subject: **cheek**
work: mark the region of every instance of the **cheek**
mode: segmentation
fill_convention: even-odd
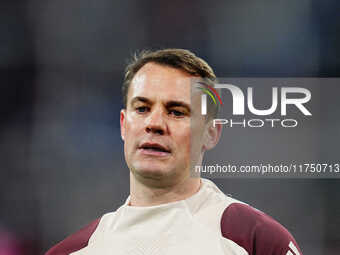
[[[126,131],[128,136],[134,136],[135,133],[142,130],[143,124],[143,120],[140,120],[142,119],[137,117],[136,118],[135,113],[128,113],[126,117],[125,124]]]
[[[136,139],[141,132],[142,132],[141,123],[136,122],[138,121],[133,121],[131,117],[129,117],[126,119],[125,128],[125,144],[124,142],[125,151],[129,151],[133,150],[134,146],[136,142]]]
[[[177,147],[179,150],[188,152],[190,151],[191,143],[191,133],[192,131],[190,125],[184,125],[180,127],[176,126],[175,127],[175,128],[171,130],[174,130],[172,133],[173,140],[176,142]]]
[[[196,151],[200,151],[203,145],[204,141],[204,126],[196,125],[198,126],[193,127],[191,130],[192,139],[191,140],[192,149]]]

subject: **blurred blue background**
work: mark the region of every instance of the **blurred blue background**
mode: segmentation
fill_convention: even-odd
[[[57,242],[99,216],[120,206],[129,193],[129,174],[124,160],[119,128],[119,112],[122,106],[120,92],[126,60],[137,50],[148,48],[177,47],[191,50],[204,59],[212,66],[219,77],[340,77],[340,1],[294,0],[187,1],[127,0],[123,1],[101,0],[96,1],[84,0],[24,0],[18,1],[2,0],[0,4],[0,89],[0,254],[13,255],[41,254]],[[335,255],[340,253],[340,181],[327,179],[217,179],[217,183],[223,191],[264,211],[285,225],[296,238],[304,253],[310,255]],[[324,158],[328,155],[338,155],[339,125],[340,107],[333,107],[338,100],[338,94],[328,95],[329,105],[322,109],[325,120],[332,119],[330,132],[320,134]]]

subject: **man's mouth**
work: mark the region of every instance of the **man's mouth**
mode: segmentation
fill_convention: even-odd
[[[168,156],[171,152],[172,151],[168,148],[160,144],[156,143],[143,143],[140,147],[139,145],[139,149],[143,154],[157,156]]]

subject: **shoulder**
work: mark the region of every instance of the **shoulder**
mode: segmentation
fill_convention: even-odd
[[[54,246],[45,253],[45,255],[68,255],[68,254],[81,249],[87,246],[90,238],[96,229],[100,221],[100,217],[87,225],[77,232],[69,236],[65,239]]]
[[[236,243],[245,249],[249,255],[255,254],[258,255],[303,255],[292,235],[280,224],[272,218],[264,213],[246,204],[238,203],[231,203],[224,211],[221,218],[221,230],[222,236]]]

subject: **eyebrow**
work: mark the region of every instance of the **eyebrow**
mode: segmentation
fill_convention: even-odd
[[[174,100],[166,102],[165,106],[166,108],[177,107],[182,107],[186,108],[189,112],[191,112],[191,108],[190,105],[182,101],[177,101]],[[137,96],[132,99],[130,104],[132,105],[137,102],[143,102],[151,105],[152,103],[153,102],[149,99],[144,97]]]
[[[143,97],[138,97],[140,96],[136,97],[135,97],[132,99],[130,104],[132,105],[137,102],[140,101],[148,104],[152,104],[151,100],[148,100],[150,99]]]
[[[191,109],[190,105],[184,102],[180,101],[170,101],[165,104],[167,108],[176,107],[183,107],[187,109],[187,111],[189,111],[190,113]]]

